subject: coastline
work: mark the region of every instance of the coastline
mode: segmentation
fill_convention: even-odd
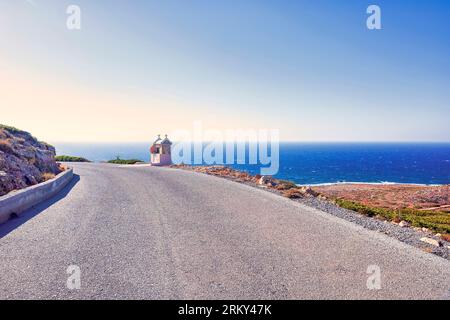
[[[339,181],[337,182],[331,182],[312,184],[296,184],[297,186],[302,187],[319,187],[323,186],[344,185],[393,185],[416,186],[435,187],[444,186],[447,184],[430,184],[414,183],[392,182],[385,181],[379,182],[344,182]]]
[[[371,182],[345,182],[314,184],[297,184],[291,181],[269,177],[264,177],[265,181],[261,181],[262,175],[253,175],[245,171],[240,171],[228,166],[217,165],[209,166],[173,165],[170,167],[192,170],[198,172],[235,179],[239,182],[250,182],[262,186],[275,189],[279,191],[288,191],[292,189],[298,188],[300,196],[305,193],[333,201],[337,199],[346,199],[364,202],[381,207],[394,209],[409,208],[424,210],[428,208],[435,209],[440,206],[447,208],[450,204],[450,184],[426,184],[383,182],[379,183]],[[404,198],[405,194],[410,196],[406,199],[399,198],[393,199],[379,199],[379,203],[374,203],[374,194],[380,195],[380,192],[387,193],[396,193]],[[352,191],[351,197],[345,191]],[[357,197],[359,191],[366,191]],[[412,192],[421,192],[415,196]],[[288,193],[283,195],[291,198]],[[373,201],[364,201],[369,198]],[[382,200],[387,200],[384,204]]]
[[[345,183],[362,182],[367,183],[443,185],[450,183],[450,144],[442,144],[413,142],[409,143],[324,143],[280,142],[280,148],[279,153],[280,165],[277,178],[293,181],[301,186],[311,186],[332,183]],[[77,144],[57,143],[56,148],[58,154],[73,154],[84,157],[92,161],[107,161],[115,158],[118,154],[123,159],[138,159],[149,162],[148,143],[131,143],[96,143],[92,144],[82,143]],[[243,170],[251,174],[258,174],[262,165],[239,164],[236,154],[232,167],[237,170]],[[198,165],[209,165],[205,162]]]

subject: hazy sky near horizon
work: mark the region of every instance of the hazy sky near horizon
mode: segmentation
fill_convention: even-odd
[[[122,1],[116,0],[0,0],[0,123],[19,127],[48,142],[77,141],[103,142],[152,141],[156,134],[181,129],[192,130],[193,122],[200,119],[205,129],[280,129],[281,139],[287,141],[450,141],[450,0],[345,1],[317,0],[313,1],[247,0],[141,0]],[[81,7],[81,30],[75,31],[66,29],[66,8],[72,3]],[[382,30],[366,29],[367,7],[371,4],[380,5],[382,12]]]

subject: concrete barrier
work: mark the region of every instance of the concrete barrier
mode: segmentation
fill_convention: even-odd
[[[45,182],[16,191],[14,191],[4,196],[0,197],[0,224],[5,222],[10,218],[12,214],[20,215],[24,211],[50,198],[55,195],[65,187],[73,178],[73,169],[67,169],[67,170],[59,174],[54,178]]]

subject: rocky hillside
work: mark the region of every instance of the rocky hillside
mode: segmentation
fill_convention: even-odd
[[[42,182],[62,171],[55,159],[55,148],[43,142],[40,142],[29,133],[8,126],[0,125],[0,196],[4,195],[11,191],[27,187]]]

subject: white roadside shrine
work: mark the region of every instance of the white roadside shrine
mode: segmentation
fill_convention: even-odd
[[[171,147],[172,143],[165,134],[165,138],[162,140],[159,134],[158,137],[152,145],[150,149],[150,161],[152,165],[157,166],[172,165],[171,152]]]

